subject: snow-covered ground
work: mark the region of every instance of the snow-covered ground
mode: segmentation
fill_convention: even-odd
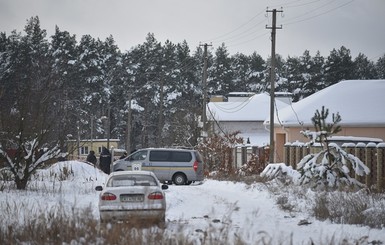
[[[380,241],[385,244],[385,228],[377,229],[352,225],[333,224],[328,221],[318,221],[313,218],[306,209],[307,204],[298,201],[299,212],[285,212],[278,208],[275,196],[268,191],[266,184],[258,183],[249,185],[245,184],[225,181],[206,180],[202,183],[186,186],[176,186],[172,185],[166,190],[167,206],[166,217],[167,221],[166,232],[170,234],[181,232],[181,225],[186,236],[200,244],[198,238],[207,232],[216,236],[241,237],[243,241],[254,244],[258,241],[270,241],[274,244],[308,244],[313,241],[317,244],[328,244],[331,240],[337,245],[346,239],[352,242],[361,240],[362,244],[367,244],[371,241]],[[94,190],[95,186],[102,184],[106,177],[104,173],[90,165],[82,162],[70,161],[72,162],[59,162],[48,169],[39,171],[35,179],[31,180],[27,191],[10,190],[6,188],[0,194],[0,211],[2,219],[1,225],[22,225],[24,221],[37,217],[39,213],[51,211],[56,209],[67,210],[72,213],[86,209],[95,217],[99,217],[97,205],[99,193]],[[307,220],[308,225],[299,225],[301,220]],[[308,196],[313,195],[309,190]]]

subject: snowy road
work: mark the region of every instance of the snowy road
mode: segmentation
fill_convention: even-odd
[[[266,245],[271,240],[273,244],[310,244],[311,239],[317,244],[329,244],[332,240],[334,244],[338,244],[345,238],[353,242],[366,237],[363,241],[380,241],[385,244],[385,229],[373,229],[351,225],[333,224],[327,221],[316,221],[304,207],[310,205],[303,200],[296,200],[295,205],[298,205],[303,212],[285,212],[278,208],[276,197],[268,191],[266,185],[262,183],[247,185],[243,183],[211,180],[206,180],[201,185],[180,186],[170,185],[166,193],[167,206],[166,217],[166,232],[173,236],[183,233],[190,239],[196,241],[204,236],[205,240],[219,238],[220,241],[227,240],[231,245],[234,237],[241,237],[241,241],[251,244],[255,244],[264,239]],[[97,204],[99,193],[95,191],[95,186],[103,183],[106,175],[99,170],[89,165],[79,162],[61,162],[47,170],[40,172],[38,178],[30,183],[30,191],[23,191],[11,190],[2,192],[0,196],[0,213],[4,218],[2,225],[15,224],[21,225],[24,221],[33,219],[41,213],[58,209],[70,213],[82,212],[87,208],[97,219],[99,215]],[[63,181],[58,181],[56,177],[63,167],[73,170],[73,174]],[[305,219],[311,224],[305,225],[298,225],[300,221]],[[310,199],[312,194],[306,193]],[[356,242],[355,244],[369,244]]]
[[[166,217],[168,221],[167,228],[171,231],[177,231],[182,223],[184,233],[193,237],[210,230],[214,236],[221,236],[225,234],[232,238],[235,233],[245,241],[254,244],[261,240],[285,244],[308,244],[311,240],[327,243],[334,239],[335,243],[346,238],[350,240],[355,241],[367,236],[370,241],[375,240],[385,241],[385,231],[377,230],[349,225],[341,225],[318,221],[304,213],[288,213],[279,209],[274,199],[263,184],[249,185],[238,183],[211,180],[207,180],[202,185],[184,186],[171,186],[167,192],[167,201],[168,207]],[[298,225],[300,221],[306,219],[310,224],[306,225]],[[221,233],[222,230],[230,231],[228,233]]]

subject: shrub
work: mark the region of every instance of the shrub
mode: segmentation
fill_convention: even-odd
[[[313,208],[313,213],[316,218],[322,220],[328,219],[333,222],[337,223],[364,225],[374,228],[381,228],[385,226],[385,201],[382,195],[367,193],[365,191],[349,192],[333,191],[335,192],[324,192],[317,194],[315,200]]]

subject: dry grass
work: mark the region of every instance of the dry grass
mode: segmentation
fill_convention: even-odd
[[[8,201],[0,205],[2,220],[0,228],[0,238],[1,244],[69,244],[73,245],[82,244],[94,244],[98,245],[111,244],[161,244],[174,245],[184,244],[191,245],[199,244],[206,245],[233,244],[237,245],[250,244],[245,241],[249,239],[230,232],[231,220],[224,218],[220,222],[220,226],[213,224],[203,230],[198,229],[191,234],[185,234],[185,222],[168,223],[164,229],[151,225],[122,223],[106,224],[100,223],[91,207],[80,209],[76,207],[66,208],[59,203],[50,207],[49,210],[32,205],[26,202],[17,202]],[[380,228],[385,226],[385,199],[384,194],[375,194],[364,191],[356,192],[315,192],[301,187],[267,182],[257,177],[250,177],[246,179],[237,179],[246,183],[262,182],[265,186],[276,199],[276,204],[289,213],[302,212],[312,213],[317,219],[324,220],[328,219],[336,223],[367,225],[371,227]],[[276,237],[272,237],[266,232],[260,231],[256,234],[249,234],[253,239],[253,244],[265,245],[286,244],[294,244],[291,240],[284,240]],[[54,182],[46,186],[31,182],[30,190],[37,193],[37,196],[61,194],[60,182]],[[337,242],[331,238],[313,243],[315,244],[346,244],[368,244],[363,237],[363,242],[357,241],[353,242],[349,241]],[[2,181],[5,192],[14,188]],[[248,234],[247,231],[239,231],[239,234]],[[306,207],[300,206],[306,203]],[[236,205],[232,209],[237,210]]]
[[[353,192],[345,192],[337,191],[335,192],[325,192],[317,194],[316,197],[313,208],[314,216],[320,220],[324,220],[328,219],[335,223],[354,224],[368,226],[372,228],[380,228],[385,227],[385,199],[384,195],[371,193],[365,191]]]
[[[29,221],[21,227],[10,226],[6,227],[1,227],[0,234],[0,241],[4,244],[12,245],[31,244],[69,244],[73,245],[84,244],[91,244],[102,245],[106,244],[123,245],[151,244],[158,245],[194,245],[198,244],[207,245],[238,245],[251,244],[244,241],[242,237],[236,236],[230,240],[229,231],[226,227],[219,229],[212,226],[207,230],[203,231],[197,230],[196,233],[200,233],[200,237],[193,239],[184,233],[182,224],[178,231],[171,232],[167,229],[160,229],[157,227],[123,223],[105,224],[101,224],[90,215],[89,211],[85,210],[82,214],[77,217],[50,213],[44,214],[38,219],[34,219]],[[263,231],[256,233],[252,244],[263,245],[293,245],[292,239],[276,239]],[[348,241],[336,242],[331,238],[321,242],[313,243],[310,240],[308,244],[325,244],[332,245],[341,244],[345,245],[370,244],[381,244],[380,242],[372,241],[368,243],[367,238],[363,237],[358,241],[350,242]]]
[[[320,221],[329,220],[334,223],[343,224],[351,224],[364,226],[368,226],[372,228],[381,228],[385,227],[385,193],[372,193],[365,189],[358,191],[345,190],[333,191],[314,191],[305,187],[284,184],[278,181],[271,183],[266,183],[266,187],[275,198],[277,204],[281,209],[291,213],[296,212],[306,212],[312,215]]]
[[[207,230],[203,231],[198,230],[195,232],[201,234],[192,238],[183,233],[183,225],[181,224],[176,232],[170,232],[169,230],[160,228],[151,224],[127,223],[100,223],[92,214],[92,210],[85,209],[69,214],[57,207],[48,211],[43,210],[30,219],[26,220],[20,224],[11,224],[7,226],[0,226],[0,241],[4,244],[104,244],[128,245],[133,244],[199,244],[246,244],[241,237],[229,238],[229,233],[228,226],[221,226],[221,228],[210,226]],[[10,209],[5,210],[5,214],[19,215],[21,214]],[[26,206],[21,206],[21,208],[29,208]],[[9,207],[14,206],[11,203]]]
[[[234,173],[227,173],[225,174],[221,172],[219,172],[212,176],[210,176],[210,179],[213,179],[221,181],[241,182],[242,182],[249,185],[256,183],[264,183],[268,181],[268,179],[264,178],[259,175],[256,174],[252,175],[241,175],[238,173],[232,172]]]

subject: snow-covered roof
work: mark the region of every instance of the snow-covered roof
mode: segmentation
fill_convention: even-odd
[[[300,122],[305,126],[312,126],[311,119],[314,115],[317,109],[320,111],[324,105],[329,111],[329,121],[331,121],[332,113],[339,113],[342,120],[340,125],[349,126],[385,126],[385,80],[345,80],[317,92],[285,108],[278,110],[278,118],[276,114],[274,124],[286,126],[300,126]],[[264,123],[269,124],[269,118]]]
[[[208,120],[212,120],[214,118],[218,121],[263,121],[269,116],[270,112],[270,96],[266,93],[261,93],[255,95],[248,98],[243,101],[225,102],[212,102],[208,103],[208,109],[207,114]],[[275,105],[279,108],[283,108],[289,105],[281,101],[277,100]]]
[[[230,96],[243,97],[247,97],[255,95],[255,93],[251,92],[231,92],[226,96]]]
[[[259,134],[255,132],[251,133],[242,133],[242,132],[237,135],[238,136],[243,138],[243,144],[247,144],[247,140],[249,140],[251,146],[260,146],[258,147],[269,145],[270,140],[270,136],[267,134]]]

